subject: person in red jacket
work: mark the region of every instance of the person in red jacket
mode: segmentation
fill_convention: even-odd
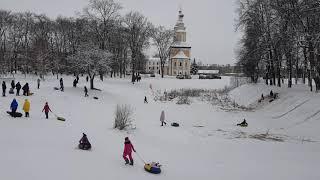
[[[130,165],[133,165],[132,151],[136,152],[136,151],[131,143],[131,142],[127,136],[125,139],[125,143],[123,144],[125,144],[124,148],[123,157],[125,161],[125,164],[129,164],[129,160],[130,160]],[[127,155],[129,158],[129,159],[128,161]]]
[[[44,110],[46,117],[46,119],[48,119],[48,115],[49,111],[52,112],[48,104],[48,102],[46,102],[44,107],[42,111],[43,112]]]

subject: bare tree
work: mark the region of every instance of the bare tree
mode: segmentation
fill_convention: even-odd
[[[126,29],[126,40],[128,44],[131,51],[131,56],[132,78],[132,82],[136,81],[135,80],[134,75],[135,77],[135,72],[138,64],[139,58],[144,48],[146,48],[149,44],[149,40],[151,35],[152,29],[152,25],[147,19],[147,18],[138,12],[131,12],[127,14],[126,14],[124,18],[124,26]]]
[[[69,56],[68,59],[71,63],[71,68],[75,71],[85,73],[90,77],[90,89],[95,89],[94,86],[94,80],[96,76],[97,75],[102,72],[105,73],[110,69],[111,54],[104,50],[102,50],[92,44],[88,43],[82,43],[82,45],[78,48],[76,53],[72,55]]]
[[[91,27],[93,32],[95,32],[95,35],[99,43],[99,47],[103,50],[107,48],[107,46],[109,38],[109,34],[113,26],[115,21],[119,18],[119,10],[123,9],[122,8],[121,5],[113,0],[90,0],[90,1],[89,5],[85,8],[84,7],[83,17],[87,18],[90,22],[91,20],[90,27]]]
[[[157,48],[160,60],[160,67],[162,79],[164,76],[164,68],[165,64],[168,59],[170,55],[170,46],[172,45],[174,37],[174,31],[172,30],[166,29],[165,27],[161,26],[158,27],[153,29],[152,34],[152,38]]]

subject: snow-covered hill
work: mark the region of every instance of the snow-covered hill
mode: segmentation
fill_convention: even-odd
[[[320,109],[319,95],[305,91],[298,87],[291,90],[272,88],[275,92],[279,92],[279,99],[273,102],[265,104],[252,112],[225,112],[207,103],[196,102],[190,105],[178,105],[170,102],[162,103],[152,101],[151,83],[154,91],[159,90],[185,88],[189,87],[212,89],[222,88],[229,84],[228,78],[220,80],[204,81],[199,80],[155,79],[149,78],[143,79],[141,83],[131,84],[128,79],[107,79],[103,82],[96,81],[96,87],[103,91],[89,91],[89,98],[84,98],[83,87],[86,83],[83,77],[80,78],[79,88],[72,88],[73,77],[64,77],[66,87],[64,92],[56,91],[52,88],[59,85],[59,81],[52,77],[41,83],[40,91],[36,89],[36,78],[30,77],[24,78],[16,78],[23,84],[27,82],[31,83],[31,91],[36,94],[27,98],[31,101],[30,118],[11,118],[6,113],[12,100],[15,96],[0,97],[0,142],[1,146],[0,161],[0,179],[13,180],[52,180],[123,179],[137,179],[141,180],[158,179],[210,180],[215,179],[227,180],[232,179],[257,179],[262,180],[279,179],[298,180],[303,179],[314,180],[319,179],[320,175],[317,170],[320,160],[319,152],[320,148],[319,128],[320,114],[307,119]],[[124,137],[129,136],[137,151],[146,162],[159,161],[163,166],[161,175],[148,174],[143,168],[143,162],[134,154],[135,163],[133,167],[124,165],[122,157]],[[122,132],[113,129],[114,113],[117,104],[130,104],[134,109],[135,129]],[[231,95],[238,103],[247,105],[256,103],[262,92],[267,94],[271,88],[263,85],[246,85],[232,91]],[[91,151],[82,151],[75,148],[83,132],[86,133],[93,146]],[[46,100],[57,115],[65,117],[65,122],[58,121],[51,113],[47,121],[41,111]],[[161,127],[159,119],[161,110],[165,110],[167,122],[179,122],[182,127],[176,128],[169,126]],[[234,125],[246,117],[249,124],[249,128],[241,128]],[[17,97],[20,112],[22,104],[26,97]],[[143,104],[144,95],[148,97],[149,104]],[[98,100],[92,99],[97,96]]]

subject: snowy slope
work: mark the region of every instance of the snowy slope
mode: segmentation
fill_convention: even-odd
[[[40,90],[35,89],[36,77],[17,78],[23,85],[27,80],[31,85],[31,89],[35,94],[29,98],[31,102],[30,118],[11,118],[5,113],[14,96],[0,97],[0,119],[1,167],[0,179],[13,180],[49,180],[126,179],[138,179],[142,180],[157,179],[183,179],[188,180],[201,179],[205,180],[218,179],[258,179],[262,180],[279,179],[284,180],[319,179],[317,168],[320,162],[319,151],[320,150],[318,129],[319,121],[314,120],[286,130],[280,129],[284,126],[288,126],[300,121],[296,116],[303,111],[307,111],[303,117],[313,113],[313,109],[307,109],[317,104],[319,96],[298,90],[286,94],[284,89],[279,95],[288,98],[274,103],[282,107],[283,111],[291,110],[293,102],[297,104],[307,98],[313,98],[302,108],[288,114],[287,118],[272,119],[273,116],[281,115],[281,111],[273,104],[268,105],[254,112],[225,112],[214,107],[207,103],[198,102],[188,106],[180,106],[173,103],[153,102],[150,84],[157,90],[196,87],[194,88],[219,89],[229,84],[228,79],[209,81],[198,80],[156,79],[149,78],[143,79],[141,83],[131,84],[128,79],[107,79],[103,82],[96,81],[96,87],[103,91],[89,91],[90,98],[84,98],[83,87],[86,83],[83,77],[80,78],[80,88],[72,88],[73,77],[65,77],[65,92],[56,91],[52,89],[60,83],[53,77],[47,77]],[[145,161],[159,161],[163,166],[161,175],[150,174],[144,171],[142,161],[134,153],[135,167],[125,166],[122,157],[124,136],[129,136],[138,152]],[[124,132],[112,129],[114,113],[116,104],[131,104],[135,110],[134,121],[136,129]],[[248,138],[250,134],[266,132],[269,128],[271,133],[284,135],[285,142],[264,141]],[[250,99],[254,96],[260,97],[258,88],[252,85],[234,90],[245,99]],[[82,132],[86,133],[93,146],[93,150],[86,152],[75,149]],[[65,117],[68,121],[64,122],[57,121],[53,115],[47,121],[41,111],[46,100],[57,115]],[[165,110],[168,122],[179,122],[181,127],[177,128],[169,127],[160,127],[159,119],[161,110]],[[244,129],[234,125],[245,117],[249,123],[249,127]],[[25,97],[17,97],[20,112]],[[300,137],[309,138],[318,142],[303,142]],[[144,95],[148,96],[149,104],[143,104]],[[100,99],[95,101],[92,96],[96,96]],[[296,100],[289,100],[292,94]],[[245,93],[249,91],[258,93]],[[281,121],[281,126],[276,123]]]

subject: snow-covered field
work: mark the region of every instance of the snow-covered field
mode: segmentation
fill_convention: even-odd
[[[89,91],[89,98],[84,98],[83,87],[86,83],[82,76],[78,88],[72,88],[73,77],[64,77],[65,92],[56,91],[52,88],[59,85],[59,81],[52,77],[41,83],[40,91],[36,89],[36,78],[29,77],[25,78],[16,78],[23,85],[27,80],[31,85],[31,91],[36,94],[27,98],[31,101],[30,118],[11,118],[6,113],[14,96],[0,97],[0,142],[1,146],[0,161],[0,179],[7,180],[45,180],[132,179],[142,180],[159,179],[172,180],[176,179],[191,180],[197,179],[206,180],[218,179],[223,180],[237,179],[242,180],[299,180],[303,179],[318,180],[320,176],[318,169],[320,162],[320,112],[320,98],[319,94],[309,93],[302,85],[292,89],[269,87],[260,84],[256,85],[245,85],[232,91],[230,95],[240,104],[245,105],[255,104],[259,107],[253,111],[244,111],[226,112],[205,102],[196,102],[190,105],[177,105],[171,102],[162,103],[152,101],[151,83],[153,91],[183,88],[194,88],[217,89],[223,88],[229,84],[228,77],[221,80],[186,80],[150,78],[144,79],[139,83],[133,84],[127,79],[107,79],[103,82],[97,80],[94,85],[103,91]],[[143,162],[134,154],[135,163],[133,167],[124,165],[122,157],[124,137],[130,138],[140,156],[147,162],[158,161],[163,165],[161,175],[150,174],[143,169]],[[135,129],[121,132],[113,129],[114,113],[117,104],[130,104],[134,109],[134,121]],[[81,151],[76,148],[83,131],[86,133],[93,146],[92,151]],[[65,122],[57,121],[52,113],[47,121],[41,111],[46,100],[55,113],[66,118]],[[279,94],[279,99],[270,103],[266,101],[258,104],[261,93],[268,94],[271,89]],[[159,119],[161,110],[165,110],[167,122],[179,122],[182,127],[176,128],[170,126],[160,127]],[[242,128],[234,126],[245,117],[250,127]],[[22,112],[22,103],[26,97],[17,97],[19,104],[19,111]],[[143,104],[144,95],[148,97],[149,104]],[[92,99],[97,96],[98,100]]]

